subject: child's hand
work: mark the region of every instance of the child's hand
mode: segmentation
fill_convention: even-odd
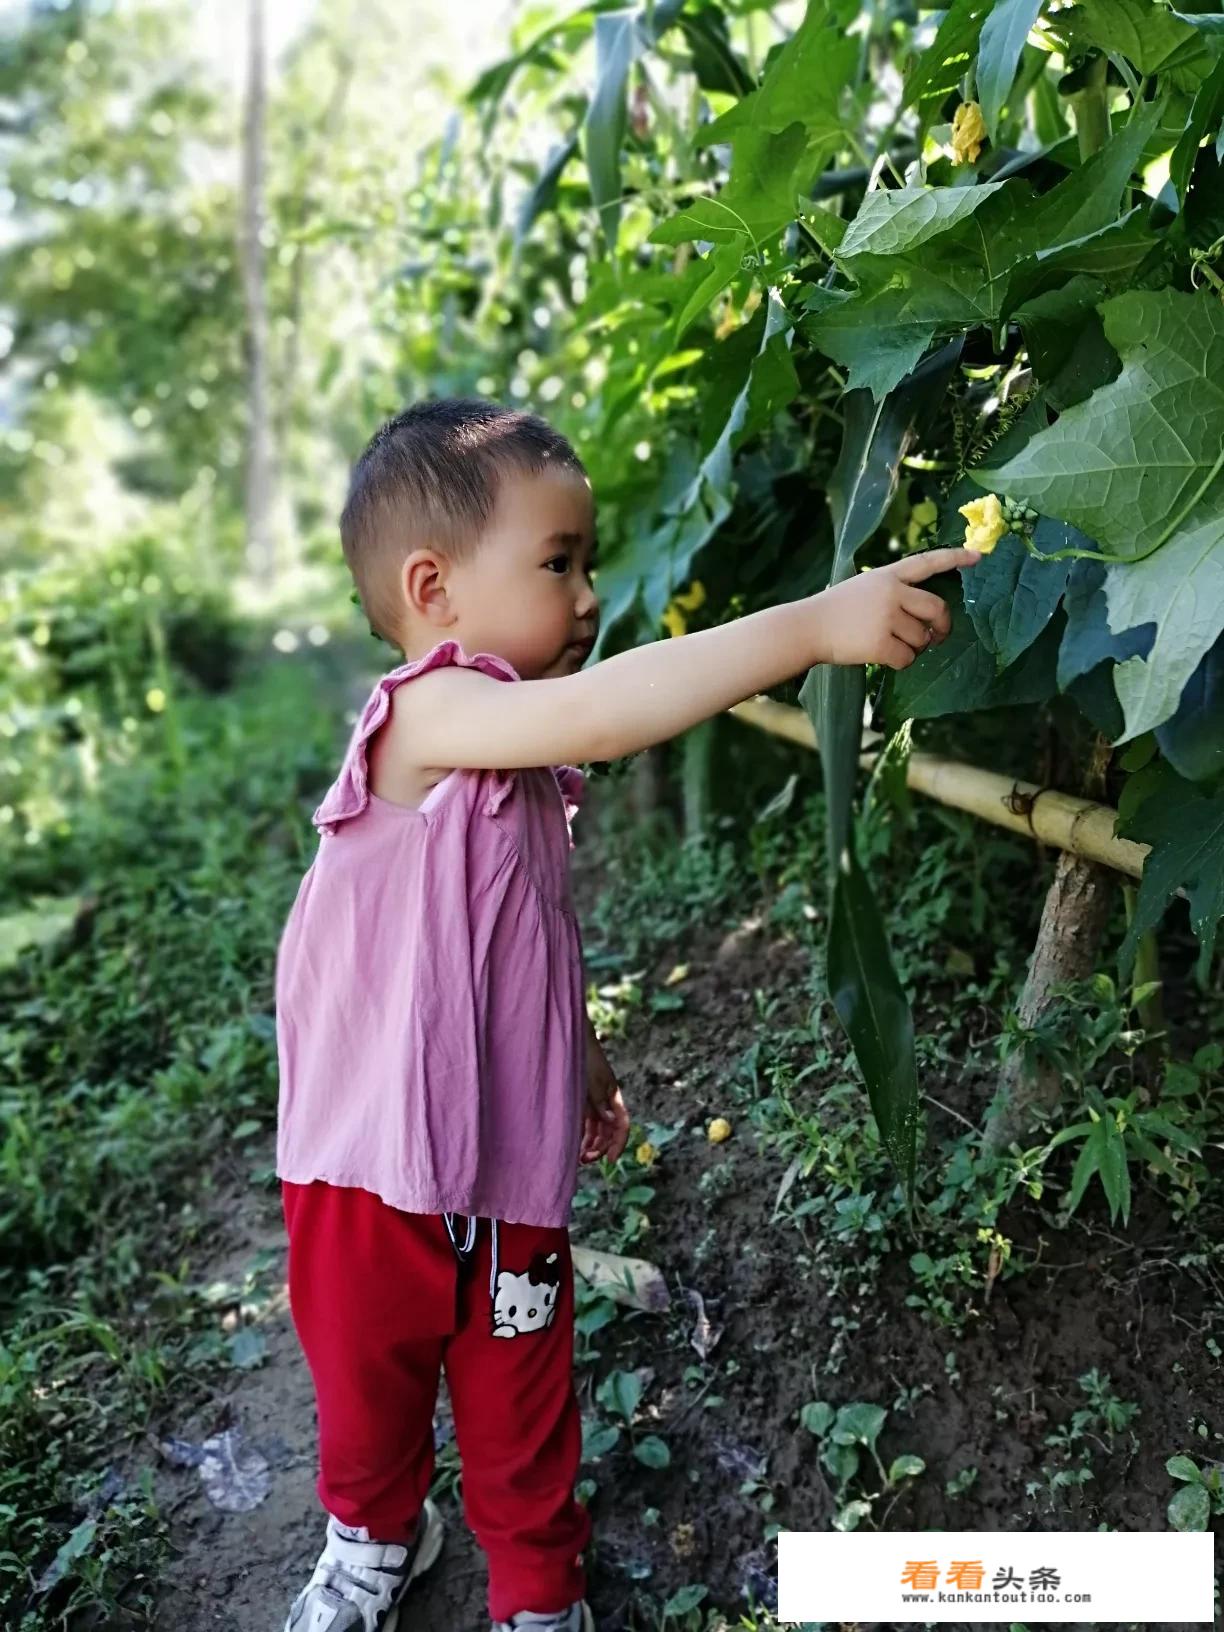
[[[841,665],[882,664],[894,669],[905,669],[929,646],[941,643],[950,632],[951,618],[947,604],[935,594],[915,586],[938,573],[976,565],[982,558],[977,552],[959,548],[943,548],[923,552],[854,576],[815,597],[828,623],[829,662]]]
[[[629,1135],[630,1119],[617,1080],[592,1027],[587,1025],[587,1058],[588,1104],[585,1116],[580,1162],[587,1164],[605,1157],[613,1162],[623,1153]]]

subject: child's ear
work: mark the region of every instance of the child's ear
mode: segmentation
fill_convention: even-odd
[[[438,627],[449,626],[455,619],[448,591],[445,558],[423,549],[414,551],[406,558],[401,569],[400,582],[404,602],[410,613]]]

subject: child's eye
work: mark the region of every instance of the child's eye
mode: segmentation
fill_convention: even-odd
[[[568,572],[570,564],[569,556],[563,554],[551,558],[544,564],[548,569],[564,573]]]

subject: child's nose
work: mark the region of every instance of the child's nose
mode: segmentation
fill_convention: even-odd
[[[582,580],[575,600],[575,613],[578,617],[583,618],[591,616],[598,608],[598,600],[593,586],[586,580]]]

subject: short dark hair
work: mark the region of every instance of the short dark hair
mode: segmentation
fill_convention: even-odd
[[[492,517],[501,480],[509,473],[535,475],[550,467],[587,473],[568,439],[539,416],[479,398],[447,398],[416,404],[380,426],[354,467],[340,521],[342,548],[370,627],[385,639],[399,645],[397,571],[411,551],[427,543],[460,561],[473,554]]]

